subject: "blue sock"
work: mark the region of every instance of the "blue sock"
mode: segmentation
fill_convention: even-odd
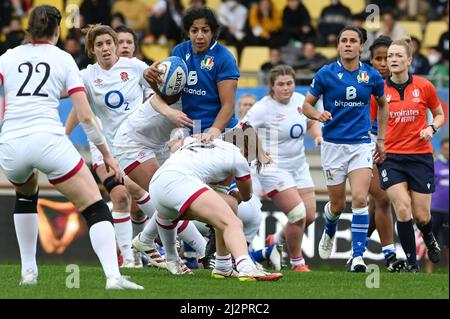
[[[271,244],[273,245],[264,248],[260,250],[248,252],[253,261],[260,262],[266,260],[270,255],[276,244]]]
[[[394,244],[390,244],[392,245],[387,245],[389,246],[382,247],[382,251],[384,255],[385,258],[389,255],[393,253],[397,253],[396,252]]]
[[[352,222],[352,232],[353,254],[353,258],[363,255],[365,247],[370,219],[369,213],[367,207],[361,208],[356,209],[352,208],[353,215]]]

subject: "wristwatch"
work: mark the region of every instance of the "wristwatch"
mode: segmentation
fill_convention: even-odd
[[[433,136],[438,130],[435,126],[434,124],[433,124],[428,125],[431,127],[433,131]]]

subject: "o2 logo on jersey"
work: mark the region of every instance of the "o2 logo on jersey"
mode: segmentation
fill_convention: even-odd
[[[354,86],[350,86],[346,88],[346,99],[349,100],[355,99],[357,95],[356,92],[356,88]]]
[[[123,110],[127,111],[130,110],[128,104],[128,102],[125,103],[125,99],[123,95],[120,91],[116,90],[111,90],[113,91],[110,91],[105,95],[104,102],[106,106],[113,109],[117,109],[121,107],[121,106],[125,104],[125,109]]]
[[[198,81],[197,72],[195,71],[190,71],[188,75],[187,84],[189,86],[196,85]]]
[[[297,123],[292,126],[290,130],[290,136],[292,139],[296,139],[300,138],[303,134],[304,133],[304,129],[302,125]]]

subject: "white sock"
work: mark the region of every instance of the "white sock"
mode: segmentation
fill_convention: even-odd
[[[293,267],[301,265],[305,265],[305,261],[304,258],[300,257],[301,258],[294,258],[296,259],[290,258],[290,263],[292,267]]]
[[[230,270],[232,267],[232,259],[231,254],[227,254],[229,255],[222,256],[216,255],[214,268],[221,271],[225,272],[230,271]]]
[[[276,232],[274,236],[274,242],[277,244],[283,244],[284,242],[284,240],[281,235],[281,230],[277,232]]]
[[[38,216],[36,213],[26,214],[17,214],[17,213],[13,215],[14,217],[14,221],[16,234],[20,250],[21,262],[21,271],[22,275],[26,274],[27,270],[31,269],[36,272],[38,271],[37,266],[36,259],[36,255],[38,232]]]
[[[254,270],[255,269],[255,265],[249,255],[244,255],[235,259],[237,270],[239,272],[250,272]]]
[[[144,215],[144,217],[140,220],[135,220],[135,219],[131,217],[132,229],[132,238],[133,238],[138,234],[143,231],[143,230],[145,226],[148,222],[149,221],[149,217]]]
[[[131,250],[132,244],[132,227],[131,220],[129,212],[114,212],[113,210],[112,214],[117,242],[124,260],[134,260],[132,249]]]
[[[156,222],[156,217],[157,213],[155,213],[146,224],[143,230],[140,235],[139,240],[147,244],[153,244],[158,234],[158,230]]]
[[[148,192],[146,192],[144,196],[143,196],[138,200],[136,201],[137,205],[144,214],[150,218],[154,215],[156,209],[155,208],[151,200],[150,196]]]
[[[109,221],[102,221],[91,226],[89,230],[89,234],[93,248],[98,257],[103,268],[103,270],[107,278],[116,278],[120,277],[120,274],[118,264],[118,260],[116,252],[115,237],[114,228]]]
[[[186,220],[184,221],[179,221],[177,227],[177,231],[178,235],[181,239],[195,250],[198,258],[203,258],[205,255],[205,251],[207,243],[205,239],[201,234],[193,223]]]
[[[158,232],[166,253],[166,261],[177,260],[179,257],[178,252],[176,248],[176,236],[177,234],[175,226],[172,221],[168,219],[162,218],[156,213],[156,219],[158,230]]]

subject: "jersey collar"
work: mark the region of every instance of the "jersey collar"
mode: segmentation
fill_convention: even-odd
[[[409,71],[408,75],[408,79],[405,83],[399,84],[394,83],[389,76],[387,79],[386,82],[388,86],[397,88],[398,87],[405,87],[412,83],[413,77],[411,73]]]
[[[49,40],[37,40],[35,41],[30,42],[33,44],[48,44],[53,45],[53,43]]]
[[[340,59],[339,59],[335,62],[339,65],[338,66],[345,69],[343,66],[343,65]],[[362,67],[362,63],[363,62],[359,61],[359,67]]]

